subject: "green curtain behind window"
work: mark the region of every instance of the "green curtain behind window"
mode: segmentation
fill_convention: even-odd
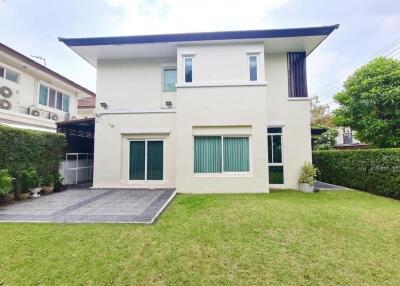
[[[63,95],[63,111],[68,112],[69,112],[69,96],[65,95]]]
[[[131,141],[130,144],[130,162],[129,179],[132,180],[144,180],[145,178],[145,141]]]
[[[217,136],[199,136],[194,138],[194,173],[218,173],[222,172],[222,154],[221,137]]]
[[[39,104],[44,105],[46,106],[47,104],[47,100],[48,88],[46,86],[42,85],[40,85],[39,98]]]
[[[162,180],[163,178],[163,141],[148,141],[147,144],[147,180]]]
[[[224,172],[249,172],[249,138],[231,137],[224,137]]]

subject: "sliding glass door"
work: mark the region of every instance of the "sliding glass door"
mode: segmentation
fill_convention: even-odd
[[[163,148],[164,142],[161,140],[133,140],[135,141],[130,141],[129,146],[130,151],[129,154],[129,180],[163,180],[164,162],[164,152]]]

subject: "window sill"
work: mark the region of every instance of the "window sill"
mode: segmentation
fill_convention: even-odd
[[[47,112],[61,114],[63,114],[70,113],[68,112],[55,108],[43,105],[39,103],[38,103],[36,107],[37,109]],[[72,116],[76,116],[76,114],[71,114],[70,112],[71,117]]]
[[[312,99],[308,97],[300,97],[296,98],[288,98],[288,101],[311,101]]]
[[[207,82],[187,83],[182,83],[176,84],[176,87],[179,88],[201,87],[223,87],[244,86],[265,86],[269,83],[266,81],[233,81],[231,82]]]
[[[124,183],[133,185],[138,184],[164,184],[169,183],[169,180],[126,180],[122,182]]]
[[[242,173],[207,173],[197,174],[193,174],[193,177],[200,178],[219,178],[236,177],[244,177],[246,178],[253,177],[253,175],[252,173],[244,172]]]

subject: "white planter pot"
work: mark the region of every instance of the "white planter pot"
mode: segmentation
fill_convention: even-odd
[[[32,197],[34,198],[39,197],[41,196],[38,194],[41,190],[43,188],[32,188],[34,189],[30,189],[30,192],[32,193]]]
[[[305,183],[301,183],[299,184],[299,188],[302,192],[309,193],[313,193],[314,191],[314,185],[312,185]]]

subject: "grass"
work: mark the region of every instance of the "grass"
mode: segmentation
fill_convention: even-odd
[[[400,280],[400,202],[356,191],[321,192],[317,194],[304,194],[292,191],[281,191],[270,194],[178,195],[155,225],[43,224],[0,224],[0,285],[163,285],[182,284],[205,285],[213,284],[228,285],[397,285]]]

